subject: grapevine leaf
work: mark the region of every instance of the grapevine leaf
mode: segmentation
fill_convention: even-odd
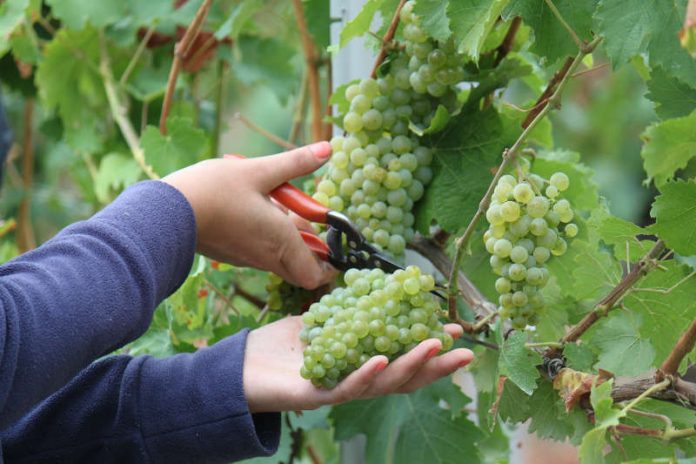
[[[215,36],[219,41],[226,37],[237,39],[244,28],[252,17],[264,7],[264,2],[261,0],[247,0],[236,5],[227,18],[221,25],[215,33]]]
[[[567,31],[553,14],[544,1],[530,0],[511,0],[509,6],[503,11],[503,19],[507,20],[520,15],[526,24],[532,27],[535,33],[535,42],[531,50],[541,56],[547,57],[552,63],[566,56],[573,56],[577,54],[578,48]],[[554,0],[555,5],[565,20],[582,39],[589,40],[592,27],[592,16],[595,10],[596,0]]]
[[[574,260],[574,269],[571,274],[574,281],[572,294],[579,300],[594,300],[602,296],[620,281],[622,272],[620,265],[612,256],[612,255],[601,249],[595,244],[579,241],[578,245],[577,254]]]
[[[241,59],[234,64],[237,78],[247,85],[259,84],[270,88],[283,104],[295,90],[297,82],[294,77],[297,71],[292,62],[293,57],[297,54],[291,43],[275,38],[262,38],[243,36],[238,39],[237,44],[241,53]]]
[[[509,423],[520,423],[526,421],[529,417],[530,413],[529,408],[529,396],[514,383],[508,379],[504,383],[503,392],[501,396],[498,408],[498,413],[503,420]]]
[[[648,175],[648,181],[654,180],[657,186],[661,186],[675,175],[676,171],[685,167],[690,160],[696,156],[696,131],[693,130],[696,125],[696,111],[693,111],[690,115],[653,124],[646,129],[642,136],[644,143],[641,153],[644,163],[644,167]]]
[[[529,432],[534,433],[539,437],[562,441],[569,437],[574,441],[579,441],[579,439],[589,427],[585,414],[576,408],[567,413],[563,402],[557,392],[548,381],[541,381],[534,393],[529,399],[529,409],[531,417],[531,422],[529,426]]]
[[[522,332],[515,332],[506,340],[500,353],[499,364],[500,374],[506,376],[522,390],[528,395],[531,395],[536,388],[536,380],[539,376],[539,372],[536,366],[541,364],[541,357],[537,352],[527,349],[525,345],[527,338],[526,333]]]
[[[634,56],[647,52],[651,66],[661,66],[666,73],[681,80],[692,87],[696,87],[696,61],[680,46],[677,35],[683,23],[686,0],[602,0],[597,11],[597,30],[605,39],[604,47],[615,66],[621,65]]]
[[[429,127],[423,129],[412,122],[409,122],[409,126],[410,130],[420,137],[424,135],[436,133],[442,131],[447,125],[450,120],[450,112],[442,105],[438,105],[436,112],[432,119]]]
[[[366,462],[388,462],[387,456],[394,456],[394,462],[405,463],[437,462],[442,463],[459,463],[464,455],[473,463],[479,462],[476,443],[481,437],[480,431],[462,415],[452,421],[450,412],[439,406],[441,389],[449,389],[447,396],[456,395],[463,396],[459,388],[451,383],[451,379],[442,379],[435,384],[408,395],[393,395],[373,400],[357,401],[335,407],[330,416],[334,422],[336,439],[345,440],[362,433],[367,437]]]
[[[0,56],[4,55],[7,50],[8,50],[10,37],[15,29],[21,24],[25,14],[25,11],[29,5],[29,0],[8,0],[0,4]]]
[[[128,10],[127,2],[120,0],[106,0],[86,2],[79,0],[47,0],[48,5],[50,5],[53,13],[66,27],[77,30],[83,29],[87,23],[99,28],[115,23],[127,14]]]
[[[593,387],[590,394],[590,399],[595,415],[595,426],[605,428],[615,426],[619,424],[619,420],[625,416],[625,412],[614,408],[613,400],[611,395],[613,384],[613,380],[611,379]]]
[[[683,280],[693,272],[689,267],[673,261],[666,261],[661,264],[665,269],[653,270],[635,286],[633,291],[625,298],[624,304],[631,311],[641,315],[643,322],[640,327],[640,334],[642,338],[650,340],[655,351],[655,359],[660,360],[665,359],[675,345],[680,334],[696,316],[696,285],[694,280]]]
[[[447,12],[449,5],[449,0],[419,0],[415,4],[413,11],[421,20],[420,26],[428,35],[436,40],[443,42],[447,40],[451,35],[450,22]]]
[[[476,62],[484,42],[509,0],[458,0],[450,2],[447,8],[447,14],[450,20],[453,36],[458,47],[459,52],[464,53]]]
[[[680,254],[686,256],[696,254],[696,181],[691,180],[687,182],[681,181],[667,183],[661,187],[661,193],[656,199],[651,210],[651,216],[657,220],[653,228],[660,238],[664,240],[668,247]]]
[[[444,131],[433,138],[431,142],[436,150],[434,164],[434,177],[424,196],[415,209],[416,223],[419,230],[426,232],[433,219],[445,230],[455,232],[466,225],[475,211],[493,176],[491,171],[500,161],[500,157],[505,146],[501,122],[494,110],[490,109],[481,113],[461,115]]]
[[[141,145],[145,152],[146,160],[161,177],[198,161],[206,149],[207,139],[204,132],[200,129],[195,127],[189,118],[170,117],[167,122],[167,135],[162,135],[157,128],[148,125],[141,139]]]
[[[370,27],[376,14],[384,0],[368,0],[364,5],[362,9],[354,19],[347,23],[340,33],[339,44],[340,48],[342,48],[353,39],[359,36],[366,34],[370,29]]]
[[[591,370],[595,360],[592,350],[585,344],[571,343],[564,346],[563,354],[566,359],[566,365],[574,370],[587,372]]]
[[[61,117],[68,141],[72,147],[87,152],[98,150],[101,138],[99,129],[104,123],[95,115],[105,113],[108,107],[101,77],[98,72],[99,55],[97,31],[87,28],[79,32],[61,28],[44,49],[44,56],[39,64],[35,80],[39,89],[39,94],[46,108],[57,111]]]
[[[647,83],[649,93],[645,96],[655,103],[655,110],[659,117],[663,119],[673,118],[685,116],[692,112],[696,105],[696,88],[690,86],[677,78],[667,75],[661,67],[656,67],[651,71],[650,79]]]
[[[129,93],[134,97],[145,102],[150,102],[157,98],[162,97],[165,92],[168,80],[169,66],[162,66],[155,68],[144,68],[138,71],[137,74],[130,79],[126,87]],[[181,81],[177,81],[177,86],[180,86]]]
[[[476,386],[479,392],[493,392],[496,388],[498,377],[498,353],[494,350],[484,349],[479,352],[477,352],[471,364],[471,371],[473,375]]]
[[[639,235],[648,233],[645,229],[625,220],[611,215],[605,204],[600,207],[593,210],[587,224],[590,232],[607,245],[613,248],[615,259],[637,261],[649,251],[653,244],[652,240],[638,240],[635,238]],[[628,257],[626,250],[627,243],[628,245]]]
[[[596,16],[598,30],[604,37],[604,48],[616,67],[627,62],[630,58],[646,51],[653,36],[659,34],[663,19],[662,14],[664,1],[656,0],[602,0],[599,4]]]
[[[606,428],[597,428],[590,431],[584,436],[578,452],[578,456],[583,464],[605,464],[604,449],[606,445],[606,441],[605,437],[606,433]]]
[[[117,192],[126,187],[136,182],[140,178],[141,170],[137,163],[130,157],[121,154],[111,153],[105,156],[101,161],[94,183],[94,189],[98,200],[103,203],[109,202],[109,192],[113,190]]]
[[[655,351],[649,340],[642,337],[639,331],[642,317],[638,314],[623,312],[616,312],[588,336],[589,344],[599,352],[599,357],[596,368],[601,368],[618,375],[625,375],[629,376],[637,375],[650,369],[655,358]]]
[[[547,285],[542,289],[542,295],[546,304],[539,314],[539,320],[536,326],[536,330],[537,340],[554,340],[559,338],[564,335],[568,322],[568,305],[575,305],[575,301],[565,297],[560,288],[556,279],[551,279]]]

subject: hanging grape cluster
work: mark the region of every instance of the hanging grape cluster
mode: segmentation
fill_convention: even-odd
[[[499,310],[501,317],[511,319],[513,328],[520,330],[536,323],[539,311],[544,308],[544,299],[539,292],[549,281],[549,272],[545,265],[554,256],[562,256],[567,250],[567,240],[578,234],[578,226],[572,222],[574,214],[569,201],[561,197],[561,193],[569,188],[569,178],[565,173],[557,172],[547,181],[536,175],[530,175],[528,181],[519,182],[511,175],[503,175],[495,188],[491,204],[485,215],[491,227],[484,234],[485,249],[491,254],[490,264],[494,272],[500,276],[494,284],[499,296]]]
[[[303,378],[311,380],[314,385],[329,389],[334,387],[339,381],[362,365],[374,355],[383,354],[393,359],[408,351],[427,338],[439,338],[445,350],[451,349],[453,338],[445,332],[438,318],[439,303],[430,291],[434,288],[433,276],[422,274],[418,267],[411,266],[389,275],[380,269],[364,270],[351,269],[346,272],[344,278],[347,287],[337,289],[321,298],[319,302],[312,304],[302,318],[304,326],[300,334],[301,340],[307,345],[304,351],[304,363],[300,373]]]
[[[409,130],[410,123],[428,128],[440,104],[452,111],[456,102],[455,85],[463,79],[463,56],[457,53],[453,41],[439,42],[429,38],[419,25],[420,19],[413,14],[413,1],[408,1],[401,12],[404,42],[403,50],[395,52],[387,74],[377,79],[367,78],[346,88],[345,96],[350,105],[349,110],[342,116],[342,125],[347,135],[332,138],[333,155],[329,163],[327,176],[318,184],[314,198],[331,209],[344,212],[358,227],[366,238],[378,246],[398,256],[403,254],[406,243],[413,238],[414,216],[411,211],[415,202],[423,196],[425,187],[432,178],[432,150],[420,144],[419,138]]]

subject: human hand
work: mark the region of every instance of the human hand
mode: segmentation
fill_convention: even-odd
[[[272,156],[244,159],[229,158],[207,160],[168,175],[163,181],[173,186],[183,193],[193,208],[197,225],[197,251],[214,259],[237,265],[249,266],[274,272],[290,282],[308,288],[315,288],[332,280],[336,272],[329,264],[317,260],[301,238],[292,219],[269,199],[268,193],[281,184],[294,178],[311,173],[327,161],[331,151],[330,143],[322,142]]]
[[[363,399],[395,393],[408,393],[425,386],[467,364],[473,359],[473,353],[467,349],[455,349],[440,356],[435,356],[443,347],[438,339],[424,340],[413,349],[390,363],[385,355],[375,356],[343,380],[332,390],[319,389],[299,374],[303,361],[303,345],[298,337],[303,324],[299,316],[285,318],[250,332],[248,336],[244,364],[243,377],[244,389],[250,411],[254,413],[313,409],[326,404],[335,404],[357,399]],[[462,335],[462,328],[455,324],[447,324],[444,329],[456,339]]]

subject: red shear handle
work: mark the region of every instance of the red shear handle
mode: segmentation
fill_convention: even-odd
[[[327,215],[330,210],[299,189],[288,183],[284,183],[270,192],[270,196],[277,201],[310,222],[326,224],[327,220]]]
[[[303,231],[299,231],[300,234],[303,240],[310,250],[317,255],[320,259],[324,261],[328,261],[330,249],[326,243],[322,241],[319,237],[309,232]]]

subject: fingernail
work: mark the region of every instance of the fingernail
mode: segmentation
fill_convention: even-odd
[[[379,363],[374,369],[374,373],[376,374],[382,371],[387,367],[387,363]]]
[[[330,157],[332,151],[331,146],[328,142],[322,141],[309,145],[310,151],[320,160],[325,160]]]
[[[427,360],[431,359],[439,353],[440,349],[438,348],[433,348],[427,353],[426,357],[426,361]]]
[[[457,368],[461,368],[467,366],[470,362],[472,360],[462,360],[464,361],[460,361],[457,365]]]

